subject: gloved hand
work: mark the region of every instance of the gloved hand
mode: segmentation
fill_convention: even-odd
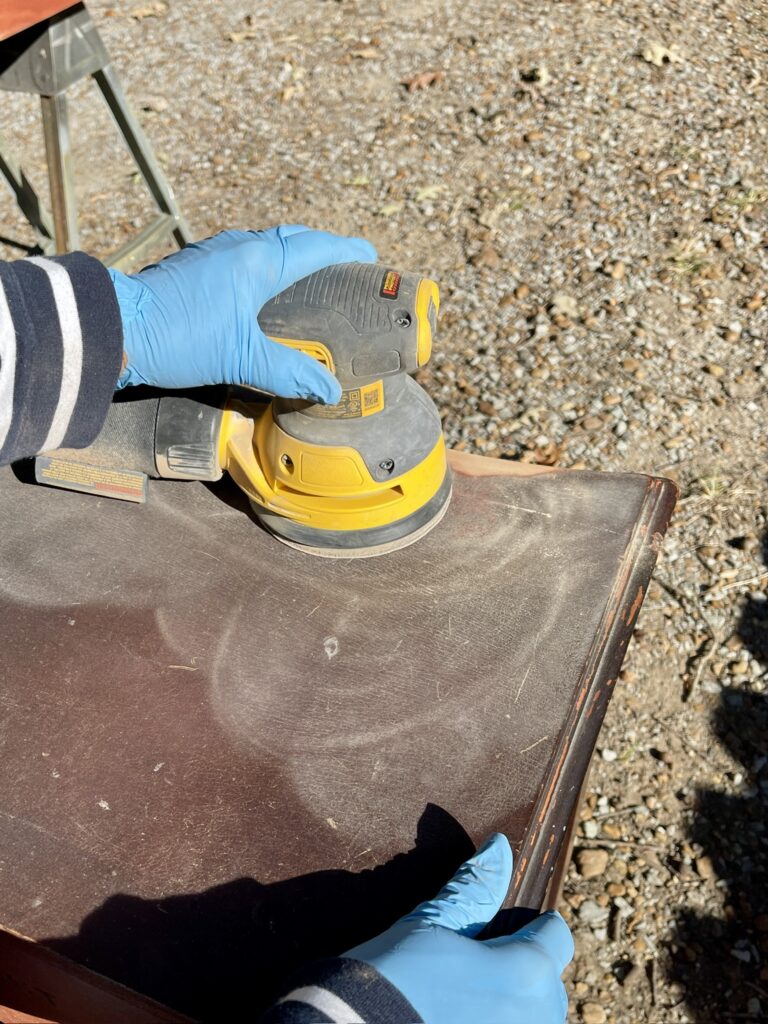
[[[246,385],[285,397],[297,397],[329,403],[339,402],[341,389],[336,378],[311,356],[270,341],[258,327],[257,316],[263,304],[294,282],[328,265],[355,261],[373,262],[377,253],[367,241],[310,230],[297,224],[260,231],[227,231],[193,244],[132,276],[110,269],[124,326],[124,348],[129,361],[116,386],[145,383],[167,388],[179,388],[221,383]]]
[[[512,935],[479,941],[475,938],[498,911],[508,891],[512,870],[512,854],[507,838],[498,833],[491,836],[475,855],[465,863],[434,899],[421,904],[378,937],[347,952],[344,956],[370,963],[406,997],[427,1024],[564,1024],[568,1003],[560,974],[573,957],[573,941],[564,920],[557,912],[546,912]]]

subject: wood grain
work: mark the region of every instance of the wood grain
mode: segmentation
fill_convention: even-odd
[[[7,469],[0,471],[0,635],[6,671],[0,677],[5,732],[0,762],[0,923],[79,965],[194,1018],[224,1018],[268,1004],[276,984],[296,965],[368,938],[435,891],[490,830],[505,831],[515,848],[516,874],[509,905],[532,912],[544,905],[553,871],[568,853],[564,838],[674,500],[671,483],[640,475],[559,471],[453,453],[454,495],[446,518],[418,544],[383,558],[364,561],[315,559],[281,545],[257,526],[234,486],[152,481],[148,505],[136,506],[23,484]]]

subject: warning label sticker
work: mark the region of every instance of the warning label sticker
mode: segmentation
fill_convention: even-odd
[[[397,298],[402,276],[399,272],[393,270],[389,270],[385,273],[379,294],[383,297],[393,299]]]
[[[146,502],[147,476],[139,471],[112,469],[86,464],[53,456],[38,456],[35,460],[35,479],[40,483],[72,490],[141,503]]]
[[[332,406],[315,406],[315,414],[324,418],[337,419],[360,418],[380,412],[385,408],[383,381],[380,380],[357,389],[343,390],[340,402]]]

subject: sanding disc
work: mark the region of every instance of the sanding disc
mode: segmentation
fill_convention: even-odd
[[[323,558],[343,559],[375,557],[403,549],[421,539],[437,526],[447,511],[452,492],[452,482],[449,470],[439,490],[425,507],[399,523],[388,524],[384,527],[344,534],[339,533],[329,536],[330,531],[314,531],[303,525],[299,526],[273,514],[265,514],[262,508],[252,502],[252,507],[258,519],[276,539],[296,550]]]

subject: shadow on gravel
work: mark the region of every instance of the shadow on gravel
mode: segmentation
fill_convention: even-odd
[[[768,695],[726,690],[714,715],[713,732],[742,767],[743,788],[737,796],[713,790],[699,790],[689,840],[700,844],[710,859],[721,889],[723,909],[716,917],[686,909],[679,914],[673,939],[678,951],[672,957],[671,978],[686,987],[685,1001],[695,1024],[734,1020],[762,1021],[768,1018]],[[749,596],[738,631],[746,647],[764,666],[768,666],[768,601]],[[768,566],[768,534],[763,540],[763,560]]]

